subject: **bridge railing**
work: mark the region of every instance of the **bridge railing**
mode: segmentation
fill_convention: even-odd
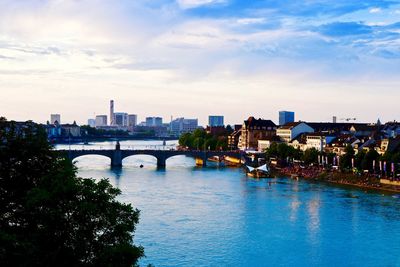
[[[217,150],[179,150],[173,149],[167,150],[147,149],[121,149],[121,151],[156,151],[179,152],[183,152],[194,153],[192,152],[200,153],[204,152],[209,153],[236,153],[240,154],[243,153],[239,150],[229,150],[225,151]],[[63,151],[80,152],[84,152],[82,151],[88,152],[107,151],[115,151],[115,149],[104,149],[98,148],[100,149],[59,149],[55,151]]]

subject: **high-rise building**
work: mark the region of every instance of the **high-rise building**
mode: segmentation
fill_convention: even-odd
[[[162,118],[160,117],[146,117],[146,126],[151,127],[158,127],[162,126],[163,122],[162,123]]]
[[[116,124],[115,121],[114,106],[114,100],[110,100],[110,125],[113,126]]]
[[[281,125],[281,126],[291,122],[294,122],[295,120],[295,113],[291,111],[279,111],[279,125]]]
[[[137,125],[137,115],[135,114],[129,114],[128,117],[128,125],[129,127],[133,127]]]
[[[107,115],[97,115],[95,119],[95,127],[100,127],[107,126]]]
[[[333,116],[333,123],[337,123],[337,116]]]
[[[96,125],[96,120],[94,119],[88,119],[88,125],[91,127],[95,127]]]
[[[114,126],[127,127],[128,125],[128,114],[126,113],[120,112],[116,112],[118,113],[114,113]]]
[[[198,119],[190,119],[178,118],[170,122],[170,130],[172,134],[178,136],[182,134],[182,133],[191,132],[192,132],[198,128]]]
[[[53,124],[53,125],[57,122],[59,124],[61,124],[61,115],[59,114],[51,114],[50,119],[51,124]]]
[[[209,126],[212,127],[217,127],[224,126],[224,116],[220,116],[210,115],[209,118]]]

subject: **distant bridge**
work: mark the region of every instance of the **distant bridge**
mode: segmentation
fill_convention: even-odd
[[[207,166],[207,160],[212,157],[222,157],[227,156],[239,159],[242,157],[242,153],[238,151],[209,151],[187,150],[121,150],[118,144],[115,150],[106,150],[102,149],[94,150],[57,150],[64,155],[72,161],[77,158],[82,156],[91,155],[98,155],[107,157],[111,159],[111,167],[122,167],[122,160],[130,156],[139,155],[149,155],[155,157],[157,160],[157,166],[162,168],[166,166],[166,160],[171,157],[181,155],[197,159],[201,159],[203,163],[203,166]]]

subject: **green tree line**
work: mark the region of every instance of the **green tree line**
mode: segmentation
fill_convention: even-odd
[[[196,150],[227,150],[228,148],[227,136],[225,135],[215,136],[206,132],[204,129],[197,129],[192,133],[185,133],[180,136],[179,141],[179,145],[186,148]]]

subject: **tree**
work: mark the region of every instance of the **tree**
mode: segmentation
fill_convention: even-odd
[[[341,170],[351,169],[352,167],[352,159],[353,159],[355,154],[354,149],[351,145],[348,145],[345,149],[345,153],[340,159],[340,166]]]
[[[270,147],[265,150],[267,160],[268,159],[273,158],[273,157],[277,157],[278,155],[278,144],[276,142],[272,142],[270,146]]]
[[[206,140],[204,144],[204,148],[207,150],[216,150],[217,146],[217,144],[218,140],[216,138],[212,137],[207,139]]]
[[[191,133],[185,133],[181,135],[179,139],[179,144],[180,146],[192,148],[193,146],[193,138]]]
[[[179,139],[179,145],[190,149],[203,150],[227,150],[228,146],[227,137],[223,135],[219,136],[214,136],[208,133],[203,129],[197,129],[192,133],[183,133]]]
[[[217,150],[221,150],[226,151],[228,148],[228,143],[226,139],[227,138],[219,138],[217,144],[216,143],[216,148]]]
[[[200,138],[204,138],[206,137],[206,133],[204,129],[199,128],[195,130],[194,131],[191,135],[193,139]]]
[[[366,154],[367,153],[363,150],[362,150],[358,152],[356,156],[355,154],[355,167],[359,170],[363,170],[363,162],[365,165],[366,161],[366,158],[365,160]]]
[[[319,151],[317,149],[313,148],[305,150],[305,151],[302,158],[303,162],[308,165],[314,163],[312,164],[318,163],[318,159]]]
[[[198,150],[200,150],[204,148],[204,138],[200,137],[197,137],[193,142],[193,147]]]
[[[117,202],[116,197],[120,194],[120,190],[112,187],[106,179],[96,182],[92,179],[84,179],[76,177],[76,169],[69,161],[61,157],[51,147],[47,141],[45,131],[39,126],[31,122],[20,125],[0,119],[0,261],[3,266],[136,266],[138,259],[144,255],[143,247],[133,245],[133,233],[139,218],[139,211],[128,204]]]
[[[370,149],[365,155],[361,163],[361,169],[364,170],[373,170],[373,162],[375,159],[376,164],[379,157],[379,153],[373,149]]]

